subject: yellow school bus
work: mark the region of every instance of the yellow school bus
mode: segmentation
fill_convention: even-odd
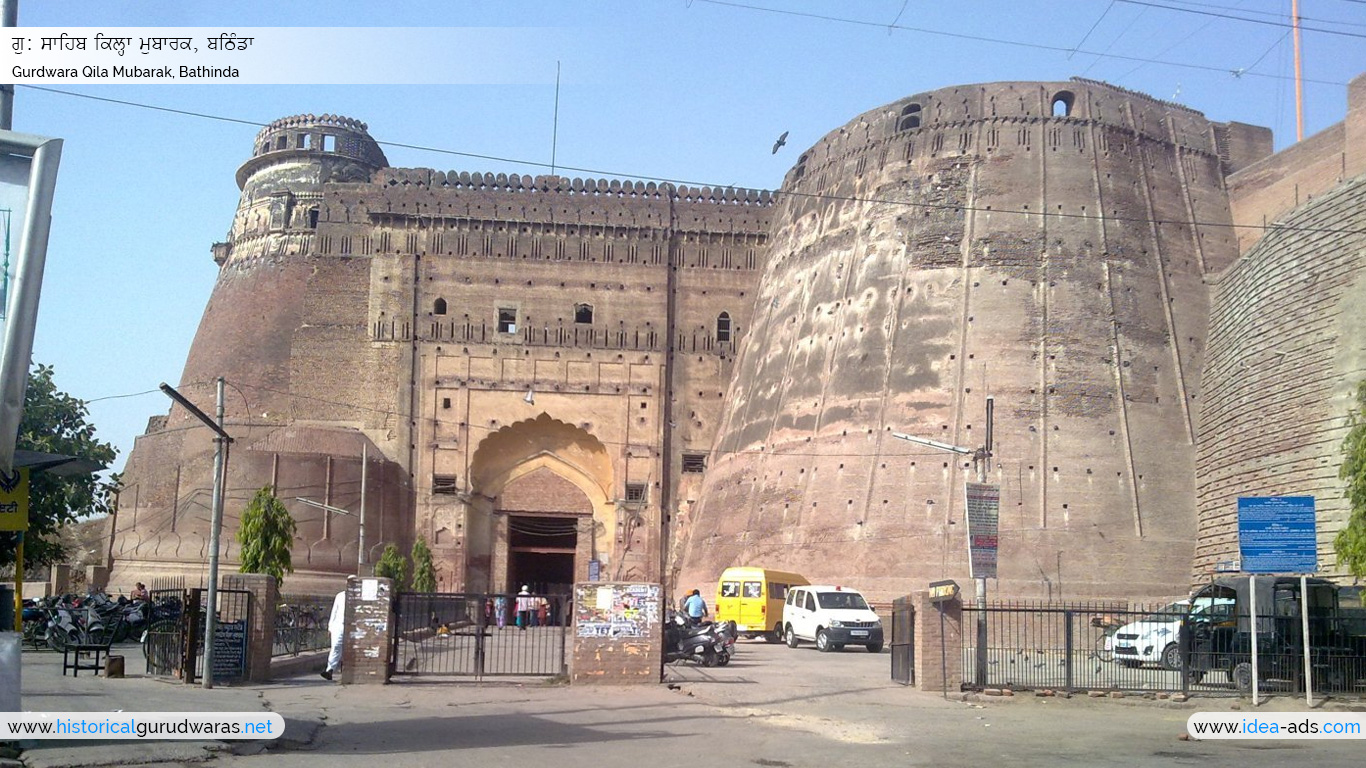
[[[716,619],[735,621],[739,633],[751,639],[762,635],[768,642],[778,642],[781,637],[781,626],[784,603],[789,587],[809,584],[808,580],[798,574],[755,567],[730,567],[724,571],[718,583],[716,598]]]

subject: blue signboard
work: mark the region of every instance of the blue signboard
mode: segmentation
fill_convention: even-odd
[[[1238,521],[1242,571],[1246,573],[1314,573],[1318,570],[1315,507],[1315,497],[1239,497],[1238,502]]]

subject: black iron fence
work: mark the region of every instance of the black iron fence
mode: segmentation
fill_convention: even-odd
[[[272,656],[297,655],[301,653],[329,649],[331,640],[328,627],[334,597],[313,596],[283,596],[277,608],[272,650]]]
[[[149,589],[149,624],[142,641],[147,675],[175,676],[191,683],[203,676],[207,590],[201,587]],[[247,647],[250,635],[252,594],[246,590],[218,589],[214,657],[214,680],[220,682],[230,682],[245,678],[247,669]]]
[[[1231,611],[1190,614],[1184,606],[1122,606],[1109,603],[1013,603],[991,603],[983,613],[970,604],[963,607],[963,679],[968,686],[1030,689],[1195,692],[1203,694],[1242,694],[1250,690],[1253,666],[1249,618],[1235,618]],[[1316,692],[1355,695],[1366,692],[1366,634],[1358,634],[1356,622],[1336,617],[1310,617],[1309,624],[1311,681]],[[1304,631],[1301,617],[1259,617],[1257,666],[1260,688],[1269,691],[1303,691],[1305,678]],[[976,621],[985,614],[987,629],[985,667],[978,666]]]
[[[477,678],[499,675],[553,676],[566,673],[567,626],[571,619],[568,595],[506,595],[463,593],[400,593],[395,604],[397,623],[392,659],[394,675],[429,676],[468,676]]]

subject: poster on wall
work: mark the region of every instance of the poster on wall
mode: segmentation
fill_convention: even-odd
[[[659,584],[597,584],[590,586],[579,586],[575,598],[576,636],[587,638],[646,638],[652,636],[662,616],[662,592]]]

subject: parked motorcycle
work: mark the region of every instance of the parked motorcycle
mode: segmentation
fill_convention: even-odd
[[[665,625],[665,662],[685,660],[697,661],[706,667],[723,666],[729,662],[733,651],[734,638],[733,634],[718,630],[715,624],[693,625],[682,613],[674,613]]]

